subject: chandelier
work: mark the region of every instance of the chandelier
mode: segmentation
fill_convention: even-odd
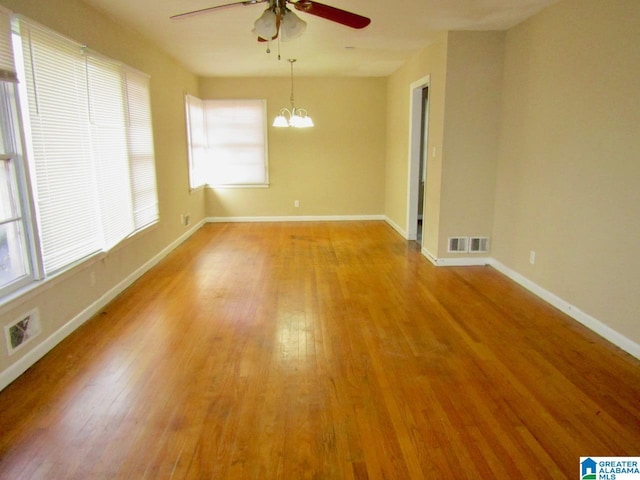
[[[312,120],[308,115],[306,109],[296,108],[294,104],[293,73],[293,65],[296,61],[296,59],[288,59],[291,66],[291,89],[290,100],[291,108],[282,108],[274,120],[273,125],[275,127],[285,127],[306,128],[315,126]]]

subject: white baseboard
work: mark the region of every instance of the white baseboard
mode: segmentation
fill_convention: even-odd
[[[405,239],[408,240],[408,232],[402,228],[392,220],[389,217],[385,216],[383,218],[385,222]]]
[[[0,390],[2,390],[21,375],[75,330],[95,315],[110,302],[145,273],[157,264],[173,250],[187,239],[203,225],[205,221],[201,221],[124,279],[96,300],[43,341],[36,345],[26,354],[6,369],[0,373]]]
[[[208,217],[205,222],[212,223],[232,223],[255,222],[300,222],[323,221],[382,221],[386,218],[382,215],[343,215],[341,216],[263,216],[241,217]]]
[[[539,297],[615,345],[640,360],[640,345],[629,339],[599,320],[582,311],[573,305],[520,274],[494,259],[490,258],[488,264]]]
[[[515,271],[506,266],[492,257],[484,258],[480,257],[448,258],[438,258],[423,247],[422,253],[430,262],[439,267],[456,266],[468,266],[489,265],[497,270],[553,306],[631,355],[640,359],[640,345],[629,339],[599,320],[582,311],[578,308]]]
[[[432,254],[429,250],[423,247],[421,250],[422,255],[426,257],[430,262],[436,266],[438,266],[438,261],[437,257]]]
[[[438,258],[433,255],[427,250],[423,248],[422,253],[430,262],[437,266],[445,267],[464,266],[482,266],[490,264],[490,259],[485,257],[472,257],[450,258]]]

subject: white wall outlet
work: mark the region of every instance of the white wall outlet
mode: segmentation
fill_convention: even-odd
[[[536,261],[536,252],[532,250],[529,255],[529,263],[532,265],[534,265]]]
[[[294,206],[295,208],[299,208],[300,204],[299,200],[294,200]]]

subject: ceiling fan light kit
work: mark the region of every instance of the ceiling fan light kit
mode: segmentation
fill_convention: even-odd
[[[306,30],[306,23],[287,8],[287,4],[291,5],[300,12],[312,15],[355,29],[361,29],[369,25],[371,20],[366,17],[334,7],[310,0],[299,0],[295,2],[291,0],[245,0],[191,11],[171,16],[171,19],[176,20],[216,10],[240,5],[247,6],[262,3],[269,3],[267,9],[254,23],[253,33],[262,41],[268,41],[278,37],[279,32],[282,36],[282,41],[292,40],[300,36]]]
[[[282,18],[280,28],[283,43],[299,37],[306,30],[307,24],[306,22],[302,20],[291,11],[289,9],[285,9],[285,13]]]
[[[270,9],[266,9],[262,15],[254,22],[254,28],[251,32],[261,38],[270,39],[276,36],[278,31],[277,21],[277,17],[275,13]]]

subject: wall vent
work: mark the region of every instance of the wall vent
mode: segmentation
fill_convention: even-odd
[[[448,242],[448,253],[464,253],[468,252],[469,237],[449,237]]]
[[[5,327],[5,334],[8,352],[10,355],[27,344],[41,332],[38,310],[35,309],[24,315]]]
[[[469,252],[476,253],[487,253],[489,250],[489,237],[470,237]]]

